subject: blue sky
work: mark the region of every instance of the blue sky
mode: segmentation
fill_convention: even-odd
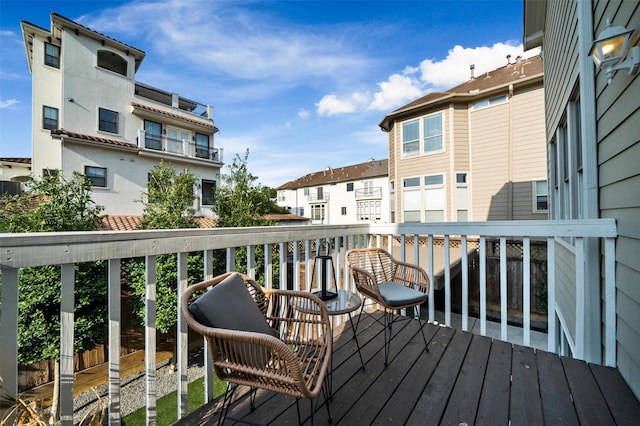
[[[147,52],[135,80],[215,107],[215,123],[221,132],[215,136],[214,146],[224,148],[224,160],[230,164],[234,155],[249,149],[249,170],[259,177],[259,183],[275,187],[314,171],[388,157],[387,136],[377,125],[387,113],[429,92],[445,90],[469,79],[469,65],[474,64],[476,75],[506,64],[506,54],[522,55],[523,0],[429,1],[203,1],[191,0],[125,1],[0,1],[0,157],[30,157],[31,83],[20,28],[21,19],[49,29],[51,11]]]

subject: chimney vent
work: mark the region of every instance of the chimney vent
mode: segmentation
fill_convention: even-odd
[[[476,65],[472,64],[470,66],[470,78],[472,81],[475,77],[474,76],[474,70],[475,66]]]
[[[507,65],[510,65],[511,64],[510,60],[511,58],[511,54],[507,54],[506,57],[507,61]]]

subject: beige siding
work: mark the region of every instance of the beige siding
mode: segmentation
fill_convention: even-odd
[[[607,85],[605,73],[601,71],[596,75],[596,106],[600,216],[616,218],[619,236],[616,245],[616,276],[617,340],[618,368],[637,396],[640,396],[640,312],[640,264],[638,254],[640,250],[640,164],[640,78],[636,74],[633,78],[624,71],[617,72],[611,85]],[[616,25],[624,25],[628,28],[640,28],[640,3],[632,1],[626,2],[614,2],[600,1],[595,3],[594,33],[599,34],[605,27],[606,18],[613,18]]]
[[[548,213],[534,213],[534,181],[541,180],[547,180],[547,169],[544,112],[544,91],[540,86],[535,86],[514,94],[511,104],[512,124],[512,161],[513,201],[512,205],[513,211],[512,216],[513,220],[528,220],[532,219],[543,220],[548,218]]]
[[[563,314],[566,328],[566,331],[575,342],[576,295],[575,276],[575,255],[561,243],[555,243],[556,260],[555,273],[556,298],[557,310]]]
[[[511,199],[510,182],[510,151],[509,147],[510,123],[509,115],[510,103],[506,103],[470,112],[471,175],[473,216],[472,220],[508,220]]]
[[[547,2],[547,14],[543,44],[544,46],[545,64],[546,120],[547,124],[546,128],[548,132],[553,132],[557,127],[576,82],[578,65],[577,36],[577,10],[576,1],[562,1]],[[547,133],[547,139],[551,139],[551,133]]]

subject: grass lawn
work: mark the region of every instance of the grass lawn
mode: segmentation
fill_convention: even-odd
[[[157,426],[170,425],[177,421],[177,390],[157,400]],[[188,412],[190,413],[204,404],[204,378],[199,378],[188,384]],[[146,406],[126,416],[122,421],[122,425],[131,426],[146,425]],[[215,378],[214,383],[214,396],[219,396],[226,390],[226,383]]]

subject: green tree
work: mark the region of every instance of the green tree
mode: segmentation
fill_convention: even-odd
[[[195,198],[193,189],[196,182],[196,177],[186,169],[179,173],[174,167],[161,162],[151,170],[146,192],[140,201],[144,204],[144,215],[141,225],[141,229],[177,229],[198,227],[192,207]]]
[[[248,161],[249,151],[247,150],[243,159],[238,153],[229,167],[229,175],[222,175],[222,185],[217,189],[214,199],[213,209],[217,216],[218,227],[240,227],[273,225],[273,221],[264,219],[264,215],[274,210],[274,204],[272,200],[276,195],[275,190],[261,185],[257,182],[258,178],[248,171]]]
[[[194,228],[199,226],[192,209],[194,198],[193,188],[197,181],[195,176],[187,170],[179,172],[172,166],[161,162],[150,171],[147,189],[140,200],[144,205],[144,215],[140,229],[171,229]],[[156,326],[159,331],[166,332],[177,322],[177,254],[159,255],[156,260]],[[138,258],[125,261],[123,267],[124,276],[127,278],[134,297],[130,299],[131,306],[142,325],[146,311],[145,304],[146,288],[144,259]],[[188,255],[188,278],[190,286],[203,278],[203,253],[196,252]]]
[[[101,223],[99,216],[102,207],[95,204],[90,197],[92,183],[83,175],[75,172],[71,180],[66,179],[59,173],[38,179],[32,178],[28,181],[26,194],[6,198],[0,220],[0,229],[4,232],[43,232],[96,230]],[[21,269],[19,279],[18,360],[25,365],[47,359],[56,359],[54,390],[58,388],[59,378],[60,318],[60,300],[61,272],[59,266],[48,265]],[[107,302],[106,262],[79,263],[75,267],[74,351],[87,350],[104,341],[107,318],[106,312]],[[54,391],[54,419],[56,413],[58,392]]]

